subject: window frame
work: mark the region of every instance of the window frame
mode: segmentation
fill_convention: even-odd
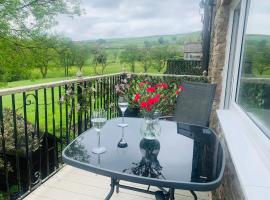
[[[257,133],[266,137],[266,139],[270,139],[270,138],[252,118],[248,115],[244,109],[236,102],[239,88],[238,85],[240,81],[241,72],[242,68],[243,50],[245,44],[247,23],[248,22],[249,12],[251,0],[234,0],[230,8],[229,26],[227,37],[227,47],[226,52],[224,72],[223,77],[225,77],[223,83],[222,99],[220,103],[220,108],[225,109],[231,110],[238,114],[246,123],[250,124]],[[238,32],[235,47],[235,57],[233,67],[231,75],[227,73],[229,69],[230,56],[231,46],[231,39],[233,30],[234,17],[234,13],[237,8],[240,3],[240,12]],[[231,89],[226,88],[228,79],[232,79]],[[226,95],[230,96],[228,106],[227,108],[225,100]],[[226,91],[230,91],[230,93],[226,94]]]

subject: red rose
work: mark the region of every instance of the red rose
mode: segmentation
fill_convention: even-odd
[[[166,83],[162,83],[162,87],[163,89],[167,89],[168,88],[168,84]]]
[[[149,98],[147,102],[148,105],[152,105],[156,102],[155,98]]]
[[[184,91],[185,90],[183,86],[179,86],[178,88],[180,91]]]
[[[156,88],[160,88],[167,89],[168,88],[168,84],[166,83],[159,83],[155,85]]]
[[[140,94],[138,92],[135,96],[134,101],[137,102],[138,102],[139,98],[140,98]]]
[[[144,108],[147,106],[147,102],[143,101],[142,101],[140,105],[143,109]]]
[[[178,86],[178,90],[176,92],[177,96],[181,91],[184,91],[185,90],[183,86]]]
[[[155,97],[157,100],[158,101],[159,100],[161,95],[159,93],[155,95]]]
[[[144,82],[140,82],[139,85],[139,86],[143,86],[145,83]]]
[[[152,107],[151,106],[147,106],[146,109],[147,111],[151,111],[152,109]]]
[[[158,88],[162,85],[159,83],[154,86],[157,88]]]
[[[155,92],[155,88],[153,87],[149,87],[145,90],[148,92]]]

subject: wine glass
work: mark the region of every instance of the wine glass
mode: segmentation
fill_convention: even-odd
[[[100,135],[102,127],[104,126],[107,120],[107,112],[103,110],[95,110],[92,115],[91,121],[93,125],[93,126],[97,132],[98,138],[98,146],[93,148],[92,151],[93,153],[97,154],[101,154],[106,152],[106,148],[101,146],[100,143]]]
[[[126,110],[128,107],[128,103],[126,99],[124,97],[120,96],[118,100],[118,105],[122,113],[122,122],[118,124],[118,126],[123,127],[124,127],[128,126],[127,122],[126,124],[124,120],[124,115]]]
[[[125,139],[125,135],[124,130],[125,127],[122,127],[122,135],[120,141],[118,143],[118,147],[120,148],[124,148],[128,147],[128,145]]]

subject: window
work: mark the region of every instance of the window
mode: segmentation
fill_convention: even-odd
[[[246,29],[243,42],[241,64],[239,74],[237,90],[236,101],[244,110],[248,115],[263,131],[270,139],[270,19],[270,1],[260,1],[250,0],[249,11],[246,18]]]
[[[237,37],[239,25],[240,11],[241,7],[241,3],[239,3],[235,9],[233,14],[233,18],[232,31],[231,35],[229,60],[227,73],[226,88],[224,106],[226,109],[230,107],[229,106],[231,98],[233,81],[233,67],[235,63],[235,53]]]

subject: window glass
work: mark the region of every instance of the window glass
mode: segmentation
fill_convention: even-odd
[[[239,74],[238,91],[236,101],[247,113],[261,129],[265,132],[268,137],[270,137],[270,11],[270,0],[262,0],[260,1],[250,0],[250,7],[246,20],[246,30],[242,50],[241,69]]]

